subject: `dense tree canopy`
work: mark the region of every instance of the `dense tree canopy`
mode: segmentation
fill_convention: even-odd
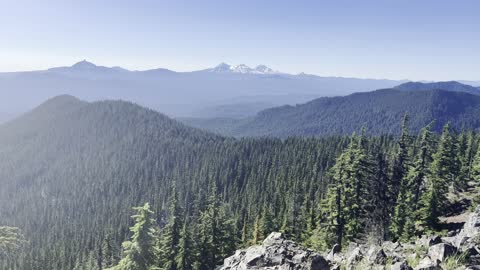
[[[233,136],[272,136],[285,138],[291,136],[316,136],[349,135],[365,127],[368,135],[392,134],[398,136],[402,132],[399,123],[407,111],[411,116],[409,126],[413,133],[417,133],[433,120],[437,120],[432,129],[437,132],[441,132],[442,126],[448,122],[456,129],[476,129],[480,127],[480,96],[462,92],[456,92],[440,90],[408,91],[393,89],[385,89],[369,92],[357,93],[346,96],[332,97],[322,97],[300,105],[277,107],[265,110],[250,118],[235,121],[222,119],[184,120],[190,125]]]
[[[11,269],[121,269],[125,265],[134,265],[138,269],[212,269],[237,248],[259,242],[271,231],[282,231],[293,239],[319,249],[329,248],[334,242],[365,241],[372,237],[380,239],[408,238],[425,229],[436,230],[438,224],[429,222],[428,209],[435,209],[435,218],[445,214],[448,205],[433,205],[431,197],[456,183],[461,174],[469,184],[478,177],[478,135],[472,132],[456,133],[454,129],[446,127],[441,137],[434,134],[431,127],[426,127],[417,138],[405,122],[403,135],[398,140],[393,136],[368,136],[360,131],[359,135],[318,138],[252,138],[236,139],[221,137],[187,127],[156,112],[125,102],[84,103],[69,97],[59,97],[25,116],[0,128],[0,219],[5,225],[20,227],[28,240],[25,252],[18,252]],[[409,212],[395,210],[404,197],[418,205]],[[469,143],[469,147],[459,147],[462,140]],[[131,209],[140,205],[133,218]],[[417,216],[424,222],[414,225]],[[452,148],[458,155],[450,155]]]

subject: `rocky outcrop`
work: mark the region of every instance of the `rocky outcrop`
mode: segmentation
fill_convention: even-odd
[[[428,257],[424,257],[415,268],[415,270],[442,270],[442,267],[440,266],[440,262],[439,260],[431,259],[431,258],[427,256]]]
[[[243,250],[239,250],[232,256],[226,259],[220,270],[236,270],[257,269],[274,270],[272,269],[285,270],[328,270],[330,267],[326,259],[319,254],[311,250],[303,248],[292,241],[286,240],[281,233],[272,233],[264,240],[262,245],[253,246]]]
[[[429,258],[436,261],[437,260],[441,262],[445,260],[448,257],[453,255],[457,252],[457,248],[447,243],[439,243],[434,245],[429,248],[428,253]]]
[[[431,236],[424,236],[409,243],[403,243],[386,241],[379,245],[360,245],[352,242],[343,252],[339,245],[334,245],[330,251],[326,253],[325,257],[309,249],[303,248],[292,241],[285,239],[281,233],[273,233],[265,239],[262,245],[253,246],[246,249],[237,251],[234,255],[226,259],[220,270],[245,270],[249,269],[282,270],[308,270],[341,269],[354,270],[358,269],[427,270],[437,270],[446,269],[446,262],[450,256],[461,255],[465,258],[460,265],[455,265],[456,269],[480,269],[480,252],[479,248],[480,238],[480,206],[476,211],[470,215],[462,230],[449,233],[449,237]]]

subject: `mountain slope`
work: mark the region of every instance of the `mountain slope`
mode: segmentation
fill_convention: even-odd
[[[350,134],[365,127],[370,134],[399,134],[398,124],[407,111],[411,116],[411,127],[415,132],[433,120],[437,120],[435,130],[439,131],[446,122],[451,121],[454,127],[458,129],[467,128],[480,128],[480,96],[465,93],[440,90],[408,91],[393,89],[386,89],[363,93],[358,93],[343,97],[320,98],[307,103],[295,106],[285,106],[268,109],[259,113],[254,117],[248,119],[236,120],[233,125],[231,120],[226,126],[217,126],[228,122],[214,119],[210,121],[190,120],[189,124],[199,127],[203,127],[226,134],[236,136],[275,136],[279,137],[298,136],[321,136],[339,134]]]
[[[255,215],[247,217],[245,213],[257,212],[262,201],[269,201],[278,213],[287,213],[288,206],[278,194],[292,197],[298,186],[308,183],[309,193],[323,193],[323,173],[348,140],[339,138],[323,139],[297,139],[286,141],[274,139],[237,140],[225,138],[185,126],[159,113],[128,102],[119,101],[85,102],[70,96],[60,96],[48,101],[33,111],[0,127],[0,224],[22,228],[30,244],[22,255],[17,269],[83,269],[97,258],[102,246],[108,244],[116,259],[120,254],[120,244],[129,234],[131,207],[150,202],[160,225],[165,224],[171,188],[175,182],[181,204],[190,211],[192,220],[198,218],[198,212],[204,207],[210,188],[217,185],[218,198],[228,206],[226,210],[238,226],[252,227]],[[316,168],[303,173],[300,169],[306,167]],[[231,236],[239,240],[239,229]]]
[[[411,91],[437,90],[444,90],[458,92],[464,92],[477,95],[480,95],[480,88],[476,87],[470,85],[464,84],[454,81],[449,81],[447,82],[435,82],[431,83],[413,82],[408,82],[395,87],[397,89]]]

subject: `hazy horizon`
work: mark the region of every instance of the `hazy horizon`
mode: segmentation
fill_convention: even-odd
[[[0,24],[9,26],[0,28],[0,35],[4,40],[0,45],[0,72],[39,70],[52,67],[70,65],[83,59],[105,66],[120,66],[132,70],[143,70],[157,68],[165,68],[177,71],[191,71],[212,67],[222,62],[235,65],[244,64],[251,66],[263,64],[283,72],[294,74],[303,72],[323,76],[439,81],[456,80],[480,81],[476,71],[476,63],[480,62],[480,55],[477,51],[480,46],[480,19],[477,13],[480,7],[479,1],[465,0],[452,2],[442,1],[392,1],[386,2],[370,1],[355,2],[343,1],[294,1],[257,1],[225,2],[212,0],[199,2],[183,1],[135,1],[72,1],[66,2],[55,0],[41,1],[0,1]]]

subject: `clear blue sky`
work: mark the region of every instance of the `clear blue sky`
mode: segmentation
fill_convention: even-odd
[[[442,80],[457,79],[480,80],[480,0],[352,0],[318,1],[295,0],[288,1],[276,0],[193,0],[189,1],[135,0],[0,0],[0,71],[28,70],[67,65],[83,59],[107,66],[119,65],[131,69],[144,69],[162,67],[180,71],[192,70],[210,67],[222,62],[252,65],[265,64],[275,69],[291,73],[306,72],[311,74],[376,78]]]

